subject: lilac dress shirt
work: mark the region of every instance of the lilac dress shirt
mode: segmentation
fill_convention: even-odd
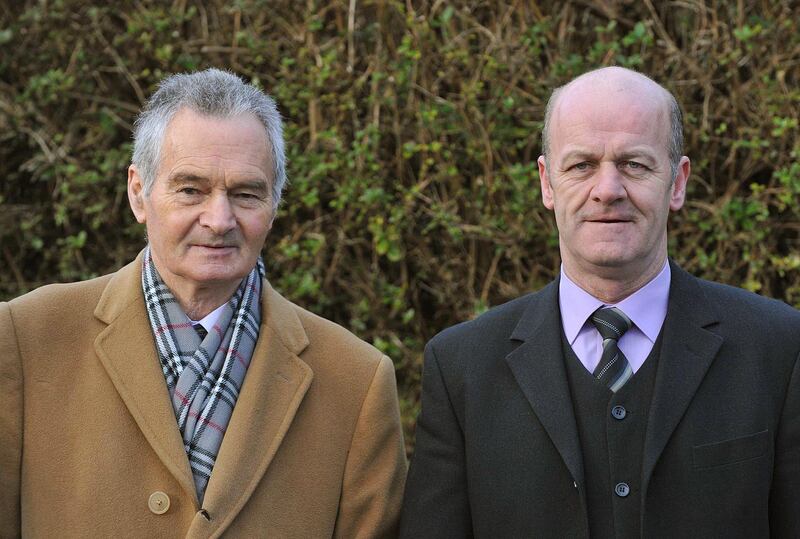
[[[221,305],[215,309],[207,315],[202,319],[198,321],[189,319],[193,326],[201,325],[207,332],[211,332],[214,326],[217,322],[221,314],[223,309],[227,302]],[[223,332],[225,331],[223,328]]]
[[[664,267],[658,275],[641,288],[617,304],[611,305],[606,304],[594,297],[572,281],[565,273],[562,264],[559,288],[559,302],[564,333],[575,354],[590,373],[594,371],[602,354],[602,338],[588,317],[600,306],[614,306],[622,310],[632,321],[634,325],[619,339],[618,346],[628,360],[634,373],[640,368],[648,356],[660,332],[666,316],[671,275],[669,265],[666,261]]]

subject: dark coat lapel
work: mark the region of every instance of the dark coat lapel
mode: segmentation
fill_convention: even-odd
[[[530,302],[511,336],[512,340],[523,342],[506,359],[519,386],[560,454],[581,492],[584,492],[583,484],[584,478],[583,463],[578,434],[563,356],[561,341],[562,332],[558,299],[558,279],[531,297]]]
[[[644,447],[643,478],[643,490],[645,494],[651,474],[668,441],[681,419],[721,346],[723,339],[707,329],[719,321],[712,305],[707,301],[700,281],[670,262],[671,280],[668,309],[664,325],[663,341],[650,409]]]

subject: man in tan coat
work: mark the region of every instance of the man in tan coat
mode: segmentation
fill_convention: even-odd
[[[136,260],[116,273],[81,283],[47,286],[0,306],[0,537],[381,537],[394,535],[406,468],[392,361],[347,331],[292,304],[273,290],[265,279],[259,255],[274,218],[285,180],[282,125],[272,99],[229,73],[209,70],[167,78],[145,107],[136,124],[133,162],[128,171],[128,195],[135,218],[147,226],[148,244]]]

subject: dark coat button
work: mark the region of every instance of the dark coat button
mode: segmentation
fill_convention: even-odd
[[[625,418],[627,414],[625,407],[620,405],[615,405],[612,409],[611,413],[614,418],[618,420],[621,420]]]
[[[623,482],[619,483],[615,486],[615,493],[620,497],[627,497],[630,492],[630,488],[628,484]]]

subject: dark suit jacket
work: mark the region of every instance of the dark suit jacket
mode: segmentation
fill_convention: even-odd
[[[698,280],[673,264],[668,310],[646,432],[642,470],[642,532],[644,537],[800,537],[800,313],[782,303],[724,285]],[[417,423],[416,448],[408,478],[401,521],[401,537],[587,537],[588,527],[583,462],[562,352],[557,281],[536,293],[522,297],[439,334],[426,347],[421,412]]]

